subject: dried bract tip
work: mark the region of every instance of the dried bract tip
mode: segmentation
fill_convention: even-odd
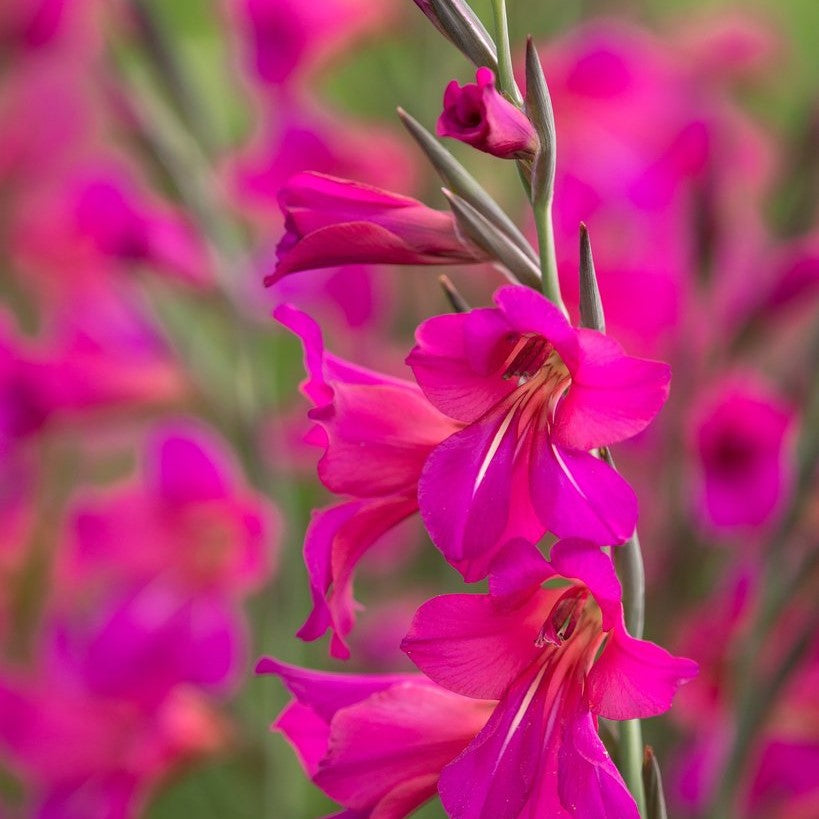
[[[660,769],[656,756],[651,746],[646,746],[644,756],[642,775],[646,795],[647,811],[647,819],[667,819],[667,811]]]
[[[470,311],[471,307],[458,290],[448,276],[441,274],[437,280],[443,291],[446,298],[455,313],[465,313]]]
[[[444,36],[448,39],[477,67],[488,66],[497,72],[497,49],[493,40],[471,7],[463,0],[415,0],[416,5]]]
[[[605,319],[602,302],[597,281],[588,231],[585,224],[581,223],[580,228],[580,268],[579,272],[580,284],[580,306],[581,326],[605,333]]]

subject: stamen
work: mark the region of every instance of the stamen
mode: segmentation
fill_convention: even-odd
[[[536,647],[543,647],[549,644],[559,646],[571,638],[575,631],[585,608],[589,595],[589,590],[582,586],[573,586],[565,592],[553,607],[535,641]]]

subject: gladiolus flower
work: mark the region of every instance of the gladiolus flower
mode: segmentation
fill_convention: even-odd
[[[619,544],[632,534],[637,520],[637,499],[628,484],[613,470],[588,451],[631,437],[646,427],[667,398],[670,375],[668,365],[627,356],[616,341],[596,331],[572,328],[560,310],[535,291],[522,287],[506,287],[495,292],[496,307],[430,318],[417,329],[416,345],[407,360],[430,403],[466,427],[435,448],[426,462],[419,486],[419,509],[435,544],[468,581],[486,576],[492,561],[507,540],[517,535],[535,543],[548,530],[560,537],[583,537],[601,544]]]
[[[346,675],[308,671],[266,657],[257,665],[257,673],[278,674],[295,698],[280,715],[273,727],[284,735],[296,750],[303,766],[316,785],[350,810],[342,816],[404,817],[435,794],[440,770],[461,752],[485,723],[491,711],[491,703],[459,696],[416,674],[394,675]]]
[[[437,130],[438,135],[451,137],[471,145],[480,150],[501,158],[531,158],[537,150],[538,138],[533,126],[523,112],[506,99],[496,90],[494,73],[485,66],[476,71],[476,84],[460,85],[454,80],[447,86],[444,96],[444,109],[438,121]]]
[[[350,655],[344,637],[353,628],[355,603],[351,594],[354,566],[384,534],[417,511],[417,487],[424,461],[434,447],[459,427],[432,407],[415,384],[353,365],[325,351],[319,327],[309,316],[285,304],[275,310],[274,317],[299,337],[303,343],[308,377],[300,389],[314,405],[308,416],[317,423],[311,435],[325,450],[318,467],[320,480],[334,493],[351,496],[351,500],[315,511],[305,537],[304,556],[310,580],[313,609],[297,635],[307,640],[316,640],[328,629],[332,630],[331,655],[344,658]]]
[[[375,263],[412,265],[473,263],[486,260],[486,254],[475,246],[461,239],[456,231],[453,215],[435,210],[414,199],[351,181],[314,173],[301,173],[290,179],[278,197],[285,216],[286,233],[277,247],[278,263],[274,272],[265,278],[265,285],[271,285],[283,276],[303,270],[358,263]]]
[[[442,772],[438,788],[449,817],[464,819],[561,816],[637,818],[638,810],[596,731],[596,716],[619,720],[654,716],[667,710],[678,687],[696,675],[697,665],[691,660],[675,657],[653,643],[630,637],[623,626],[621,591],[610,557],[588,542],[565,540],[553,546],[551,564],[534,565],[536,582],[557,576],[575,579],[568,587],[544,589],[537,585],[510,598],[487,595],[445,595],[429,601],[420,608],[402,647],[424,673],[443,687],[467,697],[498,701],[491,717],[472,742]],[[537,561],[538,555],[516,555],[515,563]]]

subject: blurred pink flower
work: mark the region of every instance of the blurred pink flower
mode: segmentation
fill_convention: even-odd
[[[603,544],[620,544],[633,533],[637,517],[637,500],[628,484],[612,469],[588,451],[634,436],[648,425],[667,399],[670,376],[668,365],[628,356],[616,341],[596,331],[573,328],[561,312],[540,294],[525,287],[504,287],[494,294],[497,307],[435,317],[421,324],[416,333],[417,344],[406,360],[431,404],[466,426],[434,449],[426,461],[419,486],[420,510],[432,538],[449,562],[471,582],[485,576],[498,553],[511,537],[519,536],[536,543],[547,530],[561,537],[582,536]]]
[[[285,234],[277,248],[278,263],[274,272],[264,279],[267,286],[286,275],[310,269],[360,263],[413,265],[474,263],[488,258],[476,246],[461,239],[456,229],[453,216],[449,213],[431,209],[415,199],[343,179],[312,173],[302,173],[290,179],[280,193],[280,203],[285,216]]]
[[[694,62],[648,32],[621,22],[601,19],[578,28],[543,51],[544,66],[556,114],[559,157],[555,187],[555,228],[562,291],[569,307],[575,311],[578,300],[577,228],[581,220],[589,226],[609,331],[636,352],[666,355],[671,340],[684,329],[697,273],[748,283],[751,270],[769,241],[762,222],[764,198],[773,178],[773,146],[757,127]]]
[[[312,72],[329,58],[350,47],[355,39],[383,28],[393,15],[396,7],[390,0],[374,3],[363,0],[324,0],[320,3],[304,3],[297,0],[232,0],[237,19],[247,41],[248,61],[252,72],[261,83],[274,86],[294,81],[296,77]]]
[[[476,84],[459,85],[454,79],[447,87],[444,96],[444,109],[437,123],[437,135],[451,137],[467,143],[480,150],[501,158],[531,158],[538,147],[538,138],[534,128],[524,113],[500,94],[496,88],[494,74],[490,69],[483,67],[476,71]]]
[[[788,493],[793,477],[789,449],[789,435],[795,423],[794,411],[782,399],[755,377],[732,377],[704,395],[692,411],[692,439],[697,468],[697,496],[699,516],[710,525],[722,529],[764,526],[775,515]]]
[[[333,656],[346,658],[350,654],[344,638],[353,627],[355,606],[352,596],[352,578],[356,564],[381,536],[417,511],[417,483],[424,461],[432,448],[458,427],[429,404],[415,384],[356,366],[325,351],[319,327],[308,316],[285,304],[276,309],[273,316],[302,340],[307,378],[300,389],[315,407],[308,414],[315,423],[311,439],[325,450],[318,467],[319,478],[329,490],[354,499],[315,511],[305,537],[304,556],[310,581],[313,609],[298,634],[305,640],[315,640],[330,628],[332,632],[330,651]]]

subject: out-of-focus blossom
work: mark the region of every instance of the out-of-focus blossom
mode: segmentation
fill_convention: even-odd
[[[769,240],[761,222],[762,204],[772,178],[772,147],[760,131],[725,96],[715,92],[676,51],[646,32],[619,22],[601,20],[580,27],[542,52],[556,115],[560,159],[555,184],[555,232],[563,297],[572,310],[578,302],[577,225],[582,221],[589,226],[609,331],[640,353],[665,354],[669,342],[679,330],[693,291],[692,272],[710,270],[713,276],[747,282]]]
[[[349,809],[343,815],[404,817],[435,794],[441,770],[466,747],[491,714],[491,703],[454,694],[419,675],[344,675],[310,671],[265,658],[257,665],[257,673],[278,674],[294,698],[273,724],[295,748],[304,769],[318,787]]]
[[[363,124],[337,115],[299,97],[287,96],[276,109],[275,116],[266,117],[261,133],[230,162],[228,168],[241,205],[246,207],[276,206],[279,191],[291,176],[302,171],[311,171],[360,180],[365,183],[392,189],[407,189],[413,185],[417,174],[416,164],[406,146],[393,132],[376,123]]]
[[[495,292],[496,307],[430,318],[418,328],[415,347],[407,360],[425,394],[438,409],[467,426],[435,448],[426,463],[419,487],[420,510],[434,542],[468,581],[486,576],[493,560],[508,540],[516,535],[536,543],[547,530],[561,537],[581,536],[603,544],[619,544],[632,534],[637,518],[637,501],[629,485],[612,469],[588,451],[634,436],[648,425],[667,398],[671,370],[663,363],[629,357],[615,340],[595,331],[573,328],[558,308],[535,291],[522,287],[506,287]]]
[[[737,377],[721,385],[705,396],[694,410],[693,437],[697,467],[699,513],[706,522],[718,528],[759,527],[769,522],[779,509],[791,486],[793,469],[789,455],[789,435],[794,423],[794,414],[791,408],[758,379]]]
[[[330,57],[347,48],[355,38],[380,29],[393,15],[395,7],[391,0],[375,3],[364,0],[324,0],[320,3],[304,3],[297,0],[233,0],[236,17],[247,38],[248,58],[252,72],[263,84],[276,86],[292,81],[296,77],[313,71]]]
[[[285,275],[310,269],[360,263],[413,265],[474,263],[488,258],[481,250],[458,236],[452,214],[431,209],[415,199],[350,181],[320,174],[302,173],[292,178],[280,193],[280,203],[285,216],[286,232],[277,249],[278,263],[274,272],[265,278],[265,285],[273,284]]]
[[[480,150],[501,158],[530,158],[538,148],[538,138],[534,128],[524,113],[500,94],[495,86],[495,78],[492,70],[484,67],[476,71],[476,84],[460,85],[454,80],[447,86],[444,96],[444,109],[437,123],[437,133],[441,136],[449,136],[471,145]]]
[[[314,606],[298,636],[313,641],[330,628],[332,632],[330,651],[337,658],[350,655],[344,639],[353,626],[352,570],[368,549],[385,533],[417,511],[417,484],[425,459],[434,446],[457,429],[457,425],[430,405],[416,385],[351,364],[324,351],[320,329],[308,316],[284,304],[273,315],[302,340],[307,378],[300,389],[315,407],[308,414],[316,424],[312,434],[314,442],[325,449],[318,468],[320,480],[335,494],[352,496],[352,500],[315,511],[305,537],[304,552]]]

